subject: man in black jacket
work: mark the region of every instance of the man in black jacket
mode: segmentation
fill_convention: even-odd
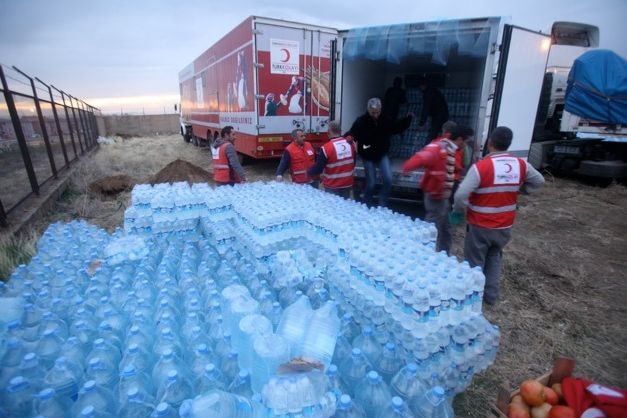
[[[369,207],[372,203],[372,197],[376,181],[376,168],[380,170],[382,181],[382,186],[379,196],[379,206],[387,206],[391,188],[392,176],[388,154],[390,146],[390,136],[394,134],[400,134],[408,128],[414,115],[410,113],[405,117],[396,120],[381,114],[382,101],[378,98],[370,98],[367,104],[367,112],[356,119],[348,133],[357,143],[357,151],[364,164],[366,183],[363,200]]]

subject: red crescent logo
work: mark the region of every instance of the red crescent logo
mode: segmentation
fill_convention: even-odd
[[[345,150],[347,146],[346,144],[340,144],[341,146],[341,151],[345,151]]]
[[[510,173],[511,172],[513,168],[511,164],[507,163],[504,164],[508,167],[508,171],[507,169],[506,173]]]
[[[283,48],[283,49],[280,50],[285,53],[285,59],[281,59],[281,62],[287,62],[289,61],[291,57],[290,53],[288,49]]]

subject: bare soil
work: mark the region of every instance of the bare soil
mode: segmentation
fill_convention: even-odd
[[[165,167],[154,176],[151,181],[151,184],[180,182],[187,181],[190,185],[194,183],[214,183],[213,174],[195,165],[181,159],[177,159]]]
[[[484,308],[484,314],[490,322],[499,326],[501,331],[501,342],[496,361],[486,372],[476,375],[470,388],[457,397],[454,404],[458,417],[486,417],[500,385],[516,388],[522,380],[539,376],[550,369],[555,358],[563,354],[577,359],[575,374],[611,386],[627,388],[627,215],[627,188],[614,184],[606,188],[598,188],[569,179],[555,178],[547,173],[545,187],[535,195],[522,197],[512,240],[505,249],[501,286],[501,299],[496,306]],[[183,142],[179,135],[157,137],[116,140],[114,144],[104,146],[81,164],[71,189],[48,218],[47,222],[63,219],[83,218],[108,230],[122,226],[124,209],[130,204],[130,192],[124,188],[113,201],[87,193],[88,184],[107,176],[126,175],[135,182],[188,181],[211,182],[210,154],[206,148],[198,148]],[[244,167],[249,181],[272,180],[278,161],[259,161]],[[461,226],[455,230],[454,253],[461,258],[465,228]],[[415,213],[416,203],[406,207],[407,213]]]

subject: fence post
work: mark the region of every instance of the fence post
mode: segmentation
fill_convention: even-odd
[[[81,155],[85,152],[83,144],[85,138],[81,138],[80,126],[79,125],[76,116],[76,112],[73,103],[73,98],[72,96],[68,94],[68,95],[70,102],[70,109],[71,109],[74,121],[74,125],[76,129],[76,132],[80,149],[81,151]]]
[[[35,194],[39,195],[39,187],[34,169],[20,121],[11,92],[9,91],[2,65],[0,65],[0,81],[1,81],[6,103],[13,125],[17,140],[22,156],[32,190]]]
[[[56,105],[52,91],[51,87],[43,82],[39,78],[35,77],[36,80],[42,84],[47,87],[49,93],[51,105],[60,142],[65,162],[65,167],[69,166],[69,161],[64,141],[63,134],[59,120],[58,114],[56,109]]]
[[[33,96],[40,126],[44,140],[44,142],[48,156],[50,165],[54,178],[58,178],[56,166],[46,126],[36,90],[34,79],[23,72],[13,65],[13,69],[22,75],[29,80],[33,92]]]
[[[79,105],[80,110],[79,114],[81,117],[81,123],[83,127],[83,130],[85,134],[86,142],[86,148],[90,150],[93,146],[93,142],[94,142],[92,137],[91,132],[87,123],[87,116],[84,107],[84,103],[81,99],[76,99]]]
[[[8,226],[7,218],[6,213],[2,204],[1,199],[0,201],[0,226],[4,227]]]
[[[73,160],[77,158],[78,156],[77,150],[76,147],[76,142],[72,131],[72,127],[69,114],[68,107],[65,101],[65,96],[64,92],[60,90],[53,86],[52,86],[56,91],[60,93],[62,98],[64,111],[66,116],[67,125],[69,129],[69,133],[74,153],[74,157]]]

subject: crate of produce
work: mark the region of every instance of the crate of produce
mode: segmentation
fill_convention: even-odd
[[[555,383],[560,384],[564,378],[572,375],[575,365],[575,359],[567,357],[558,357],[555,361],[552,370],[532,380],[537,381],[547,388],[551,388]],[[491,417],[508,418],[508,411],[510,407],[510,403],[520,401],[520,398],[515,399],[516,395],[521,395],[521,387],[513,390],[501,385],[499,390],[495,404],[491,408]]]

